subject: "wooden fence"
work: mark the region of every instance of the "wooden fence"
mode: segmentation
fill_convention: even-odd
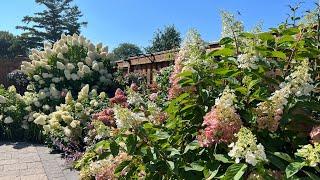
[[[147,77],[147,83],[151,85],[154,81],[155,74],[161,69],[165,67],[167,67],[171,64],[173,64],[179,50],[178,49],[176,50],[172,50],[159,52],[154,54],[148,54],[139,56],[131,57],[125,60],[122,60],[116,61],[116,65],[118,70],[122,70],[124,73],[124,75],[132,72],[135,73],[139,73]],[[211,51],[220,47],[218,43],[214,43],[207,46],[207,51]]]
[[[10,59],[1,59],[0,57],[0,84],[2,84],[7,87],[8,85],[7,74],[17,69],[20,69],[21,62],[27,60],[27,58],[23,57],[16,57],[18,58]]]

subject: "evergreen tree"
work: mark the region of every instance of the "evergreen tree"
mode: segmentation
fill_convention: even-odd
[[[50,42],[54,42],[58,40],[62,33],[69,34],[80,33],[80,27],[87,25],[87,22],[82,22],[78,20],[83,16],[81,12],[77,6],[72,6],[71,4],[73,0],[36,0],[36,3],[46,6],[44,11],[35,13],[34,16],[25,16],[22,21],[27,24],[24,26],[18,26],[15,28],[24,30],[26,32],[21,35],[21,37],[30,48],[38,47],[42,47],[42,42],[46,40]]]
[[[172,26],[167,26],[163,29],[165,30],[158,30],[153,37],[151,46],[150,46],[145,49],[147,53],[152,53],[179,48],[181,43],[181,41],[180,32],[177,31],[175,27],[176,26],[170,25]]]

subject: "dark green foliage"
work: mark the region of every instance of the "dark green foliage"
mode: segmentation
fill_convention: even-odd
[[[113,61],[118,60],[125,60],[130,57],[132,56],[136,56],[142,54],[142,52],[140,48],[137,45],[129,43],[121,43],[123,44],[119,44],[119,46],[113,50],[112,55],[113,53],[113,57],[109,56],[111,57]]]
[[[0,31],[0,57],[5,58],[12,58],[20,55],[25,56],[26,54],[26,49],[21,40],[21,37],[15,36],[12,34],[8,32],[4,31]]]
[[[174,25],[170,25],[165,27],[164,30],[160,30],[160,29],[155,33],[153,38],[151,42],[151,46],[148,47],[144,50],[148,53],[152,53],[169,50],[179,48],[181,43],[181,41],[180,32],[176,29]]]
[[[58,40],[62,33],[69,34],[80,33],[81,27],[87,25],[87,22],[81,22],[79,19],[83,16],[81,12],[77,6],[70,5],[73,0],[35,0],[40,5],[46,6],[44,11],[35,13],[34,16],[25,16],[22,21],[27,25],[22,26],[18,26],[15,28],[25,31],[21,36],[26,45],[30,48],[39,48],[42,44],[42,42],[46,40],[50,42],[54,42]]]

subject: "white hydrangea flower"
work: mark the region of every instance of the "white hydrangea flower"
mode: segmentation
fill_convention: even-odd
[[[57,68],[60,70],[64,70],[65,69],[65,65],[62,63],[58,61],[57,62]]]
[[[6,97],[5,97],[1,95],[0,96],[0,104],[3,104],[7,102],[7,101]]]
[[[68,128],[70,127],[64,127],[63,129],[64,133],[67,137],[71,137],[72,133],[72,131]]]
[[[96,71],[99,71],[100,67],[99,69],[99,64],[95,62],[94,62],[92,66],[92,69]]]
[[[236,143],[231,143],[229,146],[231,149],[228,154],[231,157],[235,159],[236,163],[239,163],[241,159],[245,159],[246,162],[254,166],[258,163],[260,162],[267,161],[267,160],[263,145],[259,144],[257,146],[257,140],[250,130],[244,127],[242,127],[238,133],[237,132],[236,136],[238,139]]]
[[[39,115],[39,116],[35,118],[34,123],[40,125],[45,125],[46,123],[47,116],[43,115]]]
[[[70,125],[72,128],[76,128],[80,126],[80,121],[76,120],[73,120],[70,124]]]
[[[239,68],[244,69],[257,69],[258,67],[257,62],[259,61],[259,57],[255,56],[256,55],[244,54],[240,54],[237,59],[238,65]]]
[[[123,108],[119,106],[115,106],[113,109],[114,111],[116,122],[117,128],[130,128],[134,127],[138,125],[142,122],[144,121],[148,121],[148,120],[144,115],[144,113],[135,113],[126,108]]]
[[[5,124],[10,124],[14,122],[12,121],[14,121],[12,117],[9,116],[5,118],[4,121]]]

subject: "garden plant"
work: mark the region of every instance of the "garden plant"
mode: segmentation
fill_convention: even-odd
[[[250,179],[320,179],[320,57],[320,24],[316,24],[316,16],[310,12],[300,23],[296,23],[297,18],[293,16],[294,23],[287,22],[263,32],[258,28],[248,32],[244,31],[243,24],[231,14],[222,11],[223,32],[218,48],[208,52],[206,44],[196,30],[190,30],[184,40],[172,66],[162,70],[156,79],[157,86],[148,86],[142,78],[133,73],[123,77],[118,73],[114,73],[107,57],[107,48],[101,44],[95,45],[80,35],[63,35],[55,44],[45,43],[43,50],[32,50],[30,57],[31,61],[22,63],[21,70],[27,77],[29,85],[24,95],[19,95],[13,86],[8,89],[0,87],[0,137],[15,137],[21,132],[30,134],[36,138],[40,132],[46,142],[62,151],[80,173],[81,179]]]

